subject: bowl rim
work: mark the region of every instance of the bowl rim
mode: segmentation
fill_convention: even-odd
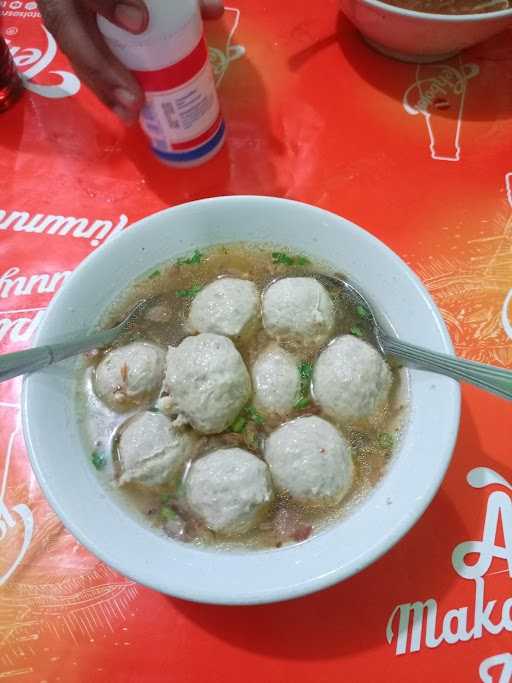
[[[441,484],[451,460],[459,430],[461,395],[459,383],[450,380],[447,389],[451,411],[439,464],[421,495],[415,499],[416,505],[379,536],[379,541],[341,566],[334,563],[330,569],[305,579],[255,591],[240,592],[234,595],[225,590],[220,596],[218,590],[187,585],[171,591],[162,572],[156,577],[146,568],[129,569],[108,547],[98,547],[98,543],[66,511],[47,481],[43,465],[44,458],[39,458],[34,445],[32,430],[36,431],[29,418],[28,406],[31,401],[35,374],[24,378],[21,403],[23,432],[32,468],[44,495],[66,528],[90,552],[121,574],[162,593],[200,603],[235,605],[266,604],[299,597],[322,590],[363,570],[387,552],[407,534],[429,506]],[[374,243],[376,247],[387,252],[387,256],[408,276],[411,284],[429,306],[440,343],[446,353],[453,353],[453,346],[445,323],[429,292],[415,273],[393,250],[367,230],[337,214],[306,203],[282,198],[257,195],[233,195],[202,199],[174,206],[155,213],[131,224],[130,229],[101,247],[102,254],[115,249],[115,243],[155,217],[166,215],[174,211],[185,211],[210,204],[251,203],[291,205],[318,215],[320,223],[322,218],[342,222],[345,228],[361,233],[363,238]],[[45,324],[50,312],[58,309],[66,291],[80,274],[89,267],[100,250],[96,250],[84,259],[52,300],[44,320],[36,335],[34,346],[48,331]],[[313,540],[324,535],[319,534],[305,544],[295,544],[276,551],[263,550],[256,553],[243,553],[244,558],[286,553],[288,561],[297,562],[296,555]],[[214,551],[197,551],[211,558]],[[218,552],[218,557],[230,555]],[[243,555],[233,553],[238,559]]]
[[[512,17],[512,8],[482,13],[473,13],[449,15],[440,13],[430,13],[411,10],[388,4],[380,0],[354,0],[355,4],[360,3],[386,12],[392,14],[422,21],[430,20],[441,23],[455,23],[463,21],[465,23],[481,22],[485,20]]]

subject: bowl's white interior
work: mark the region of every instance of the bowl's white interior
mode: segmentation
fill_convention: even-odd
[[[400,449],[386,475],[370,496],[345,519],[307,542],[278,550],[242,553],[199,550],[161,537],[142,526],[108,495],[95,476],[81,438],[72,395],[74,360],[28,377],[24,383],[23,406],[25,436],[35,474],[49,501],[68,529],[90,550],[118,571],[162,592],[192,600],[219,603],[254,603],[285,599],[320,589],[359,571],[391,547],[410,528],[426,508],[440,484],[449,462],[458,429],[460,395],[458,384],[446,378],[412,370],[410,418]],[[46,344],[75,330],[93,327],[104,310],[131,281],[154,265],[200,246],[243,240],[279,243],[326,260],[359,282],[403,338],[437,350],[451,352],[451,344],[440,314],[418,279],[396,255],[368,233],[334,214],[300,203],[265,197],[230,197],[204,200],[173,208],[147,218],[101,248],[82,263],[51,304],[35,343]]]

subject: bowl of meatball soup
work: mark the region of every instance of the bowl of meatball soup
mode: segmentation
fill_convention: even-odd
[[[367,312],[346,297],[327,276],[347,276],[366,294],[381,322],[401,338],[447,353],[454,352],[443,318],[421,282],[397,255],[365,230],[336,215],[306,204],[277,198],[243,196],[206,199],[167,209],[140,221],[87,257],[52,301],[35,343],[39,345],[115,324],[141,298],[150,301],[143,314],[110,348],[100,348],[25,378],[23,394],[24,433],[34,471],[50,504],[72,534],[94,554],[118,571],[160,592],[195,601],[223,604],[252,604],[283,600],[314,592],[359,572],[392,547],[411,528],[432,500],[449,464],[458,429],[460,397],[458,384],[447,378],[402,367],[392,358],[384,358],[372,343]]]
[[[426,63],[447,62],[463,50],[473,47],[512,27],[512,8],[508,0],[341,0],[341,7],[347,17],[359,31],[367,44],[386,56],[402,61],[419,64]],[[439,74],[444,69],[445,74],[454,73],[450,64],[441,64]],[[418,111],[424,111],[425,103],[418,105]],[[421,103],[426,96],[421,92]],[[472,75],[479,73],[477,68]],[[467,78],[465,73],[462,78]]]

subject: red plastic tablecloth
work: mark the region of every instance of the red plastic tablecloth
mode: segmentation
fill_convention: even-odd
[[[152,157],[138,128],[127,130],[84,89],[42,25],[34,2],[1,0],[2,27],[29,88],[21,101],[0,119],[0,353],[29,346],[49,300],[77,264],[110,237],[143,216],[170,205],[210,195],[244,193],[283,195],[330,209],[364,226],[400,254],[424,280],[443,312],[460,355],[512,368],[512,41],[507,33],[442,65],[421,66],[396,63],[370,51],[340,13],[336,0],[241,1],[207,29],[229,131],[227,147],[210,164],[192,171],[169,171]],[[445,482],[426,514],[399,544],[366,571],[324,592],[287,603],[247,608],[226,608],[188,603],[161,595],[119,576],[88,553],[64,529],[46,503],[30,470],[19,425],[19,380],[0,385],[0,680],[43,683],[171,681],[178,683],[389,681],[507,682],[511,680],[512,577],[512,412],[510,403],[464,386],[460,437]],[[487,467],[489,485],[477,488],[470,471]],[[471,540],[473,553],[454,563],[453,550]]]

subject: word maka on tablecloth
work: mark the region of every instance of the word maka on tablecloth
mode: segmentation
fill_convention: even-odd
[[[389,644],[395,643],[395,654],[400,655],[421,651],[422,647],[435,648],[444,643],[451,645],[481,638],[484,634],[497,635],[505,631],[512,631],[512,597],[506,598],[501,604],[495,599],[485,599],[485,577],[495,559],[506,561],[508,574],[512,577],[512,485],[497,472],[486,467],[476,467],[467,474],[467,483],[476,490],[491,487],[505,490],[494,490],[488,495],[482,539],[477,541],[463,541],[454,548],[452,554],[452,567],[459,577],[474,582],[475,595],[473,606],[458,606],[447,611],[440,622],[437,599],[432,598],[422,601],[401,604],[395,607],[389,618],[386,630],[386,637]],[[501,653],[483,661],[479,672],[482,682],[489,683],[495,679],[489,677],[489,668],[501,666],[500,681],[509,683],[512,672],[512,654]],[[503,530],[504,542],[503,547],[496,542],[500,523]],[[475,562],[467,561],[468,556],[479,558]]]

